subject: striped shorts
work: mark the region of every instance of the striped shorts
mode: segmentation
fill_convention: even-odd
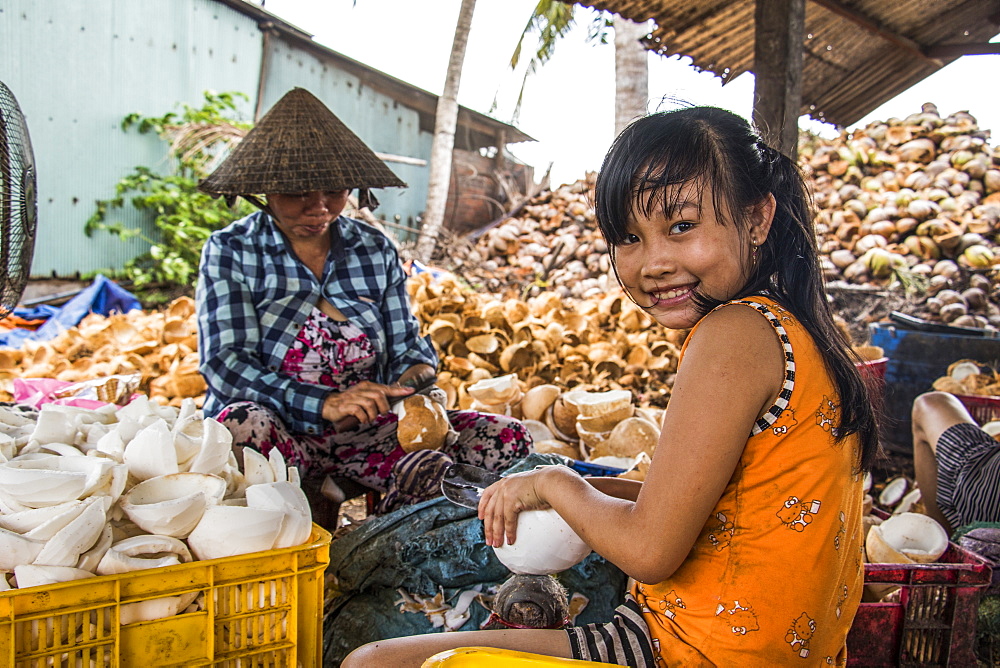
[[[566,629],[572,648],[573,658],[588,661],[595,661],[639,668],[654,668],[656,663],[649,631],[640,611],[639,603],[628,593],[625,602],[614,611],[612,622],[606,623],[596,623]]]
[[[938,466],[937,485],[937,505],[954,529],[973,522],[1000,522],[1000,444],[974,424],[960,423],[949,428],[939,437],[935,451]]]

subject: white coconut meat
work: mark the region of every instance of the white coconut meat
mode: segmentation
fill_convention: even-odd
[[[603,392],[572,391],[563,395],[565,401],[574,405],[578,411],[579,417],[590,418],[601,416],[611,412],[621,410],[627,406],[631,406],[632,396],[630,390],[610,390]]]
[[[908,480],[904,477],[900,476],[889,481],[879,495],[878,500],[879,504],[883,507],[893,507],[901,501],[909,486]]]
[[[980,373],[980,368],[977,364],[968,361],[964,361],[955,364],[951,369],[949,375],[954,379],[960,382],[966,378]]]
[[[285,515],[280,511],[243,506],[217,505],[206,509],[199,523],[187,538],[191,550],[198,559],[208,559],[228,557],[271,549],[280,532]]]
[[[31,587],[49,585],[94,577],[95,573],[73,567],[48,565],[23,564],[15,567],[14,574],[18,589],[23,589]]]
[[[184,472],[151,478],[134,486],[121,498],[121,508],[135,524],[150,533],[180,538],[186,537],[200,521],[206,509],[221,502],[226,490],[226,482],[218,476],[200,473]]]
[[[591,549],[561,517],[554,509],[525,511],[518,514],[515,544],[507,544],[506,537],[502,546],[494,548],[496,556],[511,572],[519,574],[543,575],[560,572],[572,567],[590,554]]]
[[[922,514],[906,512],[891,517],[880,524],[871,527],[866,538],[866,550],[869,561],[873,563],[930,563],[938,560],[948,548],[949,541],[947,532],[935,519]]]
[[[919,488],[915,488],[906,493],[893,510],[893,514],[896,515],[906,512],[910,512],[915,504],[921,500],[921,491]]]
[[[981,429],[987,433],[995,439],[1000,435],[1000,421],[993,420],[986,423],[982,425]]]

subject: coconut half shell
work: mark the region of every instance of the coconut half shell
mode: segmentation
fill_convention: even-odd
[[[409,452],[424,449],[438,449],[444,444],[450,428],[445,409],[424,395],[409,395],[402,401],[396,404],[396,412],[399,417],[397,425],[397,439],[404,451]]]
[[[543,420],[546,411],[554,403],[561,393],[560,388],[553,384],[542,384],[529,389],[524,395],[521,400],[521,409],[523,417],[527,420]]]
[[[646,419],[637,417],[629,417],[618,423],[602,446],[593,452],[592,456],[608,455],[617,457],[634,458],[642,451],[651,457],[660,436],[660,430]]]
[[[575,460],[581,459],[582,455],[580,448],[576,445],[570,444],[560,440],[554,439],[535,441],[533,445],[534,452],[545,454],[557,454],[565,456]]]
[[[578,437],[576,422],[578,412],[574,404],[570,403],[566,398],[569,393],[566,393],[559,396],[550,407],[546,415],[546,423],[553,431],[557,436],[566,440],[571,440]]]
[[[618,477],[640,481],[644,481],[651,464],[651,458],[646,452],[641,452],[635,459],[630,469]]]
[[[631,418],[633,414],[633,408],[631,404],[624,404],[610,407],[608,411],[591,417],[578,416],[577,421],[578,429],[582,429],[586,431],[595,432],[611,431],[619,424],[624,421]]]
[[[893,479],[888,482],[878,496],[878,502],[880,506],[887,508],[893,507],[900,502],[909,487],[909,481],[904,477],[900,476]]]
[[[610,390],[603,392],[593,392],[575,391],[563,395],[564,399],[575,406],[581,418],[591,418],[604,415],[621,410],[626,406],[631,408],[632,396],[629,390]]]
[[[502,376],[480,380],[467,387],[467,391],[470,396],[484,404],[493,405],[514,403],[522,398],[522,391],[516,374],[511,373]]]
[[[868,532],[865,545],[868,559],[870,563],[930,563],[938,560],[948,548],[948,535],[944,528],[934,519],[925,515],[907,512],[892,516],[880,524],[872,526]]]

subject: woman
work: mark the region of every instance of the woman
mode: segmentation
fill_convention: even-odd
[[[405,287],[406,278],[394,246],[382,232],[360,221],[342,216],[351,189],[358,188],[361,205],[374,206],[369,187],[405,186],[385,164],[315,97],[303,89],[293,89],[275,105],[199,189],[216,196],[245,197],[261,210],[214,233],[203,248],[197,293],[201,370],[209,386],[203,410],[233,431],[235,447],[251,446],[266,454],[274,446],[308,478],[343,477],[386,493],[380,511],[437,494],[444,468],[454,460],[501,471],[530,450],[530,437],[519,421],[503,416],[456,410],[447,415],[458,437],[438,451],[423,450],[405,456],[396,439],[396,416],[389,408],[414,390],[400,385],[437,370],[438,357],[429,341],[419,335],[419,324],[412,314]]]

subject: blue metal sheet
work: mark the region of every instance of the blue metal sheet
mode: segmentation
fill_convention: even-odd
[[[38,168],[39,225],[32,271],[33,276],[69,276],[104,269],[118,269],[147,246],[138,239],[125,243],[103,232],[87,238],[82,228],[94,211],[95,200],[113,197],[116,182],[139,165],[166,171],[166,145],[155,137],[121,132],[120,122],[128,114],[161,115],[183,103],[201,106],[204,90],[241,91],[255,98],[261,53],[261,34],[253,20],[213,0],[45,0],[4,0],[0,5],[0,77],[14,92],[26,116]],[[129,208],[117,218],[129,225],[140,224],[151,231],[150,220]],[[246,119],[251,118],[252,106],[247,102]]]
[[[120,130],[121,120],[131,112],[153,117],[181,109],[181,105],[202,106],[204,90],[240,92],[250,97],[240,110],[244,120],[251,120],[257,108],[265,112],[293,86],[308,88],[377,153],[429,162],[432,139],[428,126],[433,96],[393,79],[390,88],[375,90],[357,77],[371,74],[374,83],[391,79],[358,63],[344,70],[335,57],[307,41],[307,36],[251,4],[243,5],[227,0],[0,0],[0,79],[12,89],[26,115],[37,164],[39,227],[31,275],[67,277],[118,269],[149,246],[138,238],[125,243],[104,232],[86,238],[83,225],[94,214],[96,201],[113,197],[115,184],[140,165],[168,173],[167,145],[156,137]],[[378,217],[416,229],[425,202],[430,166],[390,160],[386,163],[409,187],[380,189]],[[128,206],[112,219],[154,235],[153,218]],[[281,30],[265,37],[257,20],[278,24]],[[263,63],[266,88],[258,92]],[[420,105],[408,96],[419,93]],[[265,63],[264,44],[269,44]]]

